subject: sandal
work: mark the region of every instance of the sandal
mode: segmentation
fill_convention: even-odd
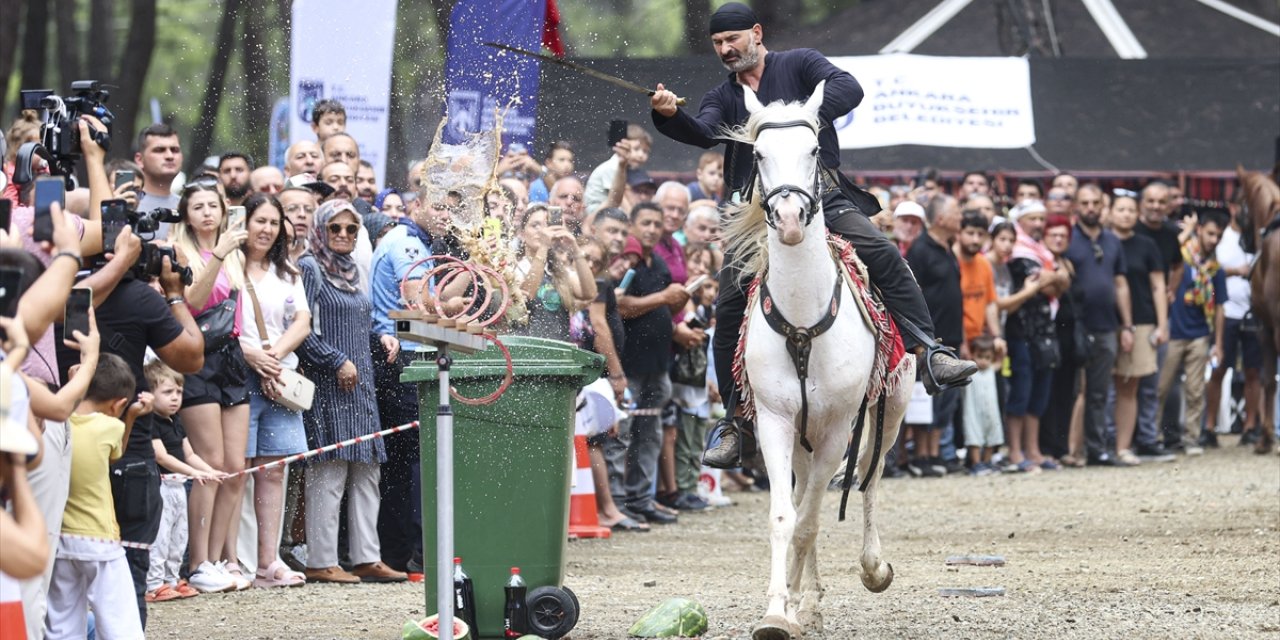
[[[613,531],[622,531],[647,532],[652,529],[646,524],[642,524],[631,518],[624,517],[611,525],[606,525]]]
[[[1082,468],[1086,466],[1086,461],[1083,459],[1073,454],[1068,454],[1061,457],[1060,462],[1063,466],[1075,468]]]
[[[256,574],[252,587],[259,588],[295,587],[302,586],[306,581],[305,576],[289,569],[281,560],[277,559],[268,566],[265,573],[260,569]]]

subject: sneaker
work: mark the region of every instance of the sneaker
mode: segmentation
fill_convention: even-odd
[[[183,597],[175,590],[170,587],[166,584],[163,584],[156,589],[146,592],[144,596],[145,602],[150,603],[162,602],[179,599]]]
[[[977,463],[968,472],[971,477],[983,477],[993,475],[997,472],[995,468],[988,463]]]
[[[1260,440],[1261,428],[1259,427],[1254,427],[1247,430],[1242,433],[1239,442],[1239,446],[1246,446],[1255,445]]]
[[[1117,452],[1116,459],[1116,465],[1127,467],[1137,466],[1141,464],[1141,460],[1130,450],[1121,450]]]
[[[923,472],[925,466],[917,459],[913,458],[907,462],[906,469],[911,476],[918,478],[923,477],[924,473]]]
[[[948,474],[961,474],[966,472],[967,468],[964,461],[962,459],[954,457],[948,460],[943,460],[939,457],[938,461],[944,466],[944,471]]]
[[[252,581],[247,578],[241,566],[236,562],[219,561],[216,566],[220,568],[222,572],[232,579],[236,586],[237,591],[249,589],[252,585]]]
[[[1204,448],[1196,444],[1188,444],[1184,445],[1184,454],[1190,457],[1191,456],[1199,456],[1204,454]]]
[[[713,428],[712,442],[718,440],[716,445],[704,451],[701,463],[711,468],[724,469],[734,469],[742,466],[742,462],[751,458],[758,450],[755,439],[753,423],[741,417],[726,417],[719,420]]]
[[[711,505],[696,494],[684,492],[679,494],[675,500],[674,508],[682,512],[701,512],[710,509]]]
[[[188,580],[190,586],[203,593],[222,593],[236,590],[238,585],[230,576],[226,574],[215,564],[205,561],[198,566],[195,572],[191,574]]]
[[[1203,448],[1219,448],[1219,444],[1217,434],[1207,429],[1204,429],[1197,440],[1196,445]]]
[[[179,580],[177,584],[172,587],[182,598],[187,598],[194,597],[199,595],[199,591],[191,587],[186,580]]]
[[[943,461],[942,457],[932,457],[927,460],[927,464],[937,473],[939,477],[945,476],[949,473],[953,473],[949,464]],[[963,465],[960,466],[963,470]]]
[[[924,458],[915,460],[909,465],[909,469],[913,466],[918,469],[918,477],[932,478],[943,477],[945,474],[945,467],[933,464],[932,459]]]
[[[1176,460],[1176,456],[1157,443],[1153,445],[1138,445],[1134,451],[1136,455],[1141,461],[1148,462],[1171,462]]]

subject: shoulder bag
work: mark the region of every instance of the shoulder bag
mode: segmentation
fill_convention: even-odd
[[[282,367],[278,378],[281,388],[280,396],[271,400],[290,410],[298,412],[310,410],[313,402],[315,387],[314,383],[303,375],[294,370],[287,369]],[[259,301],[252,283],[246,271],[246,288],[249,293],[254,310],[256,323],[262,347],[265,350],[270,348],[267,331]]]
[[[194,318],[204,338],[204,354],[210,354],[220,352],[238,338],[235,332],[235,324],[239,291],[233,291],[231,295],[216,305],[206,309]]]

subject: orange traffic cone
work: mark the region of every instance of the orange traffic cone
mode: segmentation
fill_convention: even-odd
[[[576,466],[570,504],[569,538],[609,538],[612,530],[599,524],[590,457],[588,451],[587,439],[585,435],[574,435],[574,443]]]

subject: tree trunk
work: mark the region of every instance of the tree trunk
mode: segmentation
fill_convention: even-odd
[[[186,171],[190,176],[209,154],[220,107],[226,74],[234,47],[235,30],[240,0],[226,0],[223,10],[206,89],[200,108],[200,116],[193,134],[193,142],[187,155]]]
[[[0,0],[0,15],[8,16],[6,20],[0,21],[0,114],[11,114],[7,104],[8,90],[10,79],[16,63],[17,49],[22,8],[27,4],[18,0]]]
[[[112,132],[112,144],[111,157],[132,157],[132,148],[142,97],[143,87],[151,61],[156,39],[157,0],[131,0],[131,13],[127,39],[120,57],[118,70],[114,76],[119,87],[113,94],[109,106],[117,117]]]
[[[112,75],[112,63],[115,59],[113,47],[115,33],[113,28],[114,16],[114,0],[91,0],[91,26],[88,36],[88,78],[118,85],[118,78]]]
[[[708,47],[707,27],[711,13],[711,0],[684,0],[684,17],[683,40],[685,49],[691,54],[704,53]]]
[[[267,57],[266,25],[267,17],[265,6],[257,10],[246,11],[243,27],[241,66],[245,76],[245,100],[241,138],[244,142],[240,150],[249,154],[259,165],[268,164],[268,136],[261,135],[270,130],[272,99],[270,70]]]
[[[56,40],[58,66],[61,84],[58,88],[58,94],[65,95],[73,81],[80,80],[84,70],[81,62],[82,58],[79,53],[79,36],[75,23],[75,0],[58,0],[55,4],[55,25],[58,36]]]
[[[22,87],[26,89],[51,88],[46,77],[47,41],[49,13],[49,6],[42,2],[27,3],[27,12],[23,38],[23,57],[21,67]]]
[[[456,0],[430,0],[437,36],[443,49],[448,39],[448,31],[452,10],[456,4]],[[402,2],[403,8],[409,9],[409,6]],[[399,15],[405,15],[405,11],[399,11]]]
[[[410,145],[430,137],[435,130],[426,131],[419,117],[423,110],[421,103],[424,96],[441,94],[439,90],[432,94],[424,93],[423,88],[427,74],[423,61],[434,56],[443,57],[446,45],[449,10],[444,4],[453,5],[452,0],[432,0],[433,10],[429,19],[436,34],[435,41],[426,34],[427,17],[414,9],[417,4],[412,0],[399,0],[397,4],[397,17],[389,112],[388,150],[383,181],[386,185],[402,187],[408,164],[414,157]]]
[[[766,34],[771,25],[776,30],[783,25],[799,24],[805,21],[801,3],[797,0],[770,0],[772,1],[755,3],[755,11],[761,25],[766,29]]]

